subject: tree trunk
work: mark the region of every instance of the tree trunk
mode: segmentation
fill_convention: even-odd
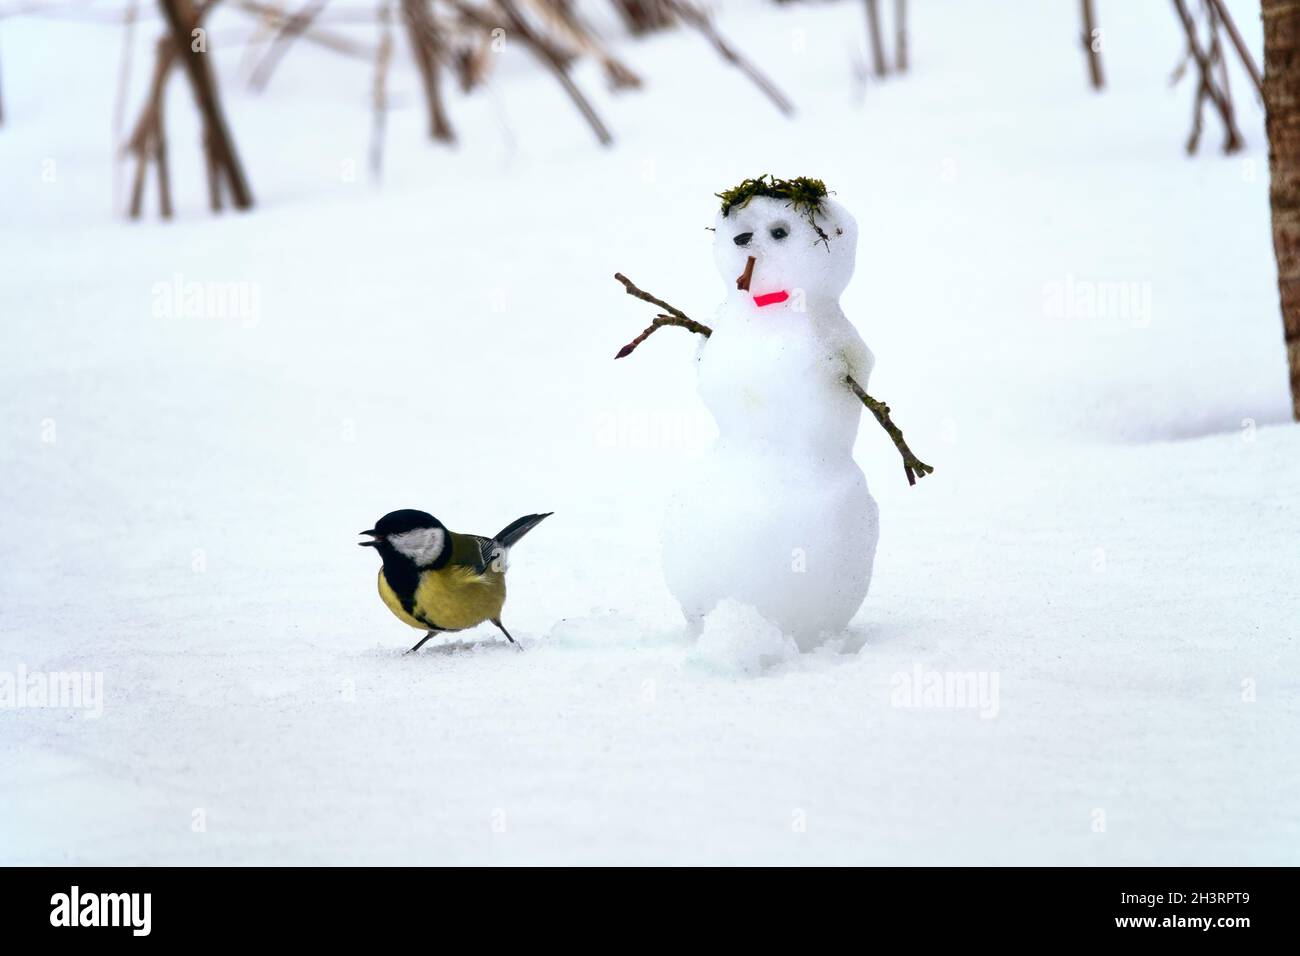
[[[1270,194],[1274,245],[1285,340],[1288,355],[1293,416],[1300,422],[1300,11],[1291,0],[1262,0],[1262,11],[1264,26],[1264,85],[1271,185]]]

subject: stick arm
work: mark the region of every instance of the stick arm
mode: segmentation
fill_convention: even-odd
[[[907,445],[902,432],[892,421],[889,408],[885,403],[871,397],[851,375],[846,375],[846,383],[863,404],[873,415],[891,438],[902,457],[906,476],[910,485],[916,485],[916,477],[923,477],[934,472],[934,468],[919,460]]]

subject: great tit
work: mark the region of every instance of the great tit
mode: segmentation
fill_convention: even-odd
[[[516,643],[499,618],[506,597],[505,564],[509,549],[550,513],[526,515],[511,523],[492,538],[452,532],[429,513],[405,508],[383,516],[372,529],[358,533],[374,538],[359,545],[377,548],[383,563],[378,575],[378,591],[385,605],[404,623],[428,632],[407,654],[418,650],[427,640],[439,633],[464,630],[490,620],[512,643]]]

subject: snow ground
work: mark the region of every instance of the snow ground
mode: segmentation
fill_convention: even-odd
[[[1192,91],[1166,83],[1181,48],[1166,4],[1100,3],[1109,89],[1087,91],[1073,3],[914,3],[912,74],[856,93],[849,64],[861,36],[860,5],[726,4],[719,23],[795,97],[802,113],[786,122],[688,33],[616,45],[650,85],[614,98],[581,73],[620,141],[605,151],[510,45],[491,93],[451,102],[463,144],[453,152],[426,145],[412,73],[399,73],[382,190],[365,179],[367,69],[302,46],[259,99],[238,82],[243,21],[228,15],[213,35],[230,114],[261,207],[248,216],[206,214],[184,85],[173,82],[169,115],[179,220],[128,225],[111,215],[108,134],[121,34],[102,25],[24,18],[0,21],[7,126],[0,130],[2,500],[0,670],[103,672],[103,717],[38,707],[0,711],[0,861],[11,863],[1300,863],[1297,652],[1300,437],[1289,415],[1268,223],[1266,154],[1260,112],[1234,75],[1249,153],[1219,157],[1211,118],[1202,157],[1182,156]],[[937,474],[909,489],[888,440],[864,422],[857,453],[882,511],[882,534],[871,594],[847,636],[759,672],[690,646],[659,574],[657,532],[665,494],[711,435],[693,389],[686,337],[667,330],[622,363],[610,357],[650,316],[609,278],[616,269],[703,319],[720,297],[705,234],[714,190],[762,171],[823,176],[862,224],[858,273],[843,302],[879,359],[872,383]],[[403,505],[429,509],[457,529],[489,533],[526,511],[556,511],[514,554],[507,621],[529,649],[517,654],[484,629],[415,657],[400,656],[414,637],[375,598],[373,554],[354,547],[355,531]],[[154,287],[182,281],[242,282],[259,297],[252,319],[154,318]],[[997,678],[996,708],[897,707],[899,681],[919,670]],[[1137,294],[1110,313],[1058,307],[1058,295],[1108,284]],[[143,83],[152,28],[139,34],[135,90]],[[1232,4],[1257,47],[1258,11]]]

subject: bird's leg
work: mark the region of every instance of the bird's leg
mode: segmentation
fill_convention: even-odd
[[[428,640],[436,635],[439,631],[431,629],[426,634],[418,643],[405,653],[407,654],[411,654],[419,650]]]
[[[499,619],[491,619],[491,622],[500,629],[507,638],[509,642],[517,646],[521,647],[510,634]]]

